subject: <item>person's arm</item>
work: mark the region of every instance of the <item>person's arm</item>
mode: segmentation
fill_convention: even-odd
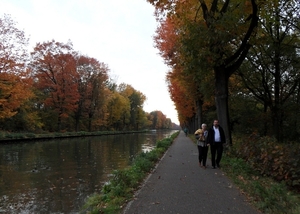
[[[221,137],[220,135],[221,139],[222,144],[225,144],[226,143],[226,139],[224,130],[221,126],[220,131],[220,132]]]
[[[210,146],[211,141],[210,137],[211,139],[211,131],[209,128],[206,140],[207,146]]]

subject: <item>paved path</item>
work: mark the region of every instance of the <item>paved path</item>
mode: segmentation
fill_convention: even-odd
[[[123,213],[124,214],[161,214],[165,213],[184,214],[236,214],[256,214],[260,213],[247,203],[245,197],[219,169],[212,169],[210,160],[208,160],[208,168],[204,169],[198,166],[198,153],[197,146],[181,131],[158,165],[155,171],[148,177],[140,191],[136,195],[135,199],[128,204]]]

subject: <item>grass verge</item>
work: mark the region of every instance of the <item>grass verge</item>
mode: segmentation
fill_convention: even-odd
[[[245,160],[231,156],[226,152],[222,161],[222,171],[226,173],[226,174],[241,191],[241,192],[245,194],[251,204],[252,204],[259,210],[263,213],[281,214],[285,213],[292,214],[300,213],[300,202],[299,195],[289,190],[286,184],[283,182],[280,183],[275,181],[271,178],[262,176],[256,171],[249,166]]]
[[[222,170],[232,181],[240,190],[247,198],[249,203],[251,204],[263,213],[268,214],[300,214],[300,197],[299,193],[292,191],[294,190],[289,189],[285,182],[278,182],[271,178],[266,176],[262,176],[258,171],[250,166],[245,160],[241,158],[237,158],[237,153],[238,147],[243,146],[243,144],[240,137],[239,139],[233,137],[234,144],[230,147],[225,149],[221,162],[222,166]],[[195,136],[190,134],[189,136],[195,144],[196,142]],[[210,158],[210,150],[208,155]]]
[[[139,154],[134,158],[132,163],[130,167],[123,169],[114,171],[112,177],[102,188],[101,193],[90,196],[83,207],[82,212],[90,213],[92,214],[96,213],[111,214],[120,213],[127,202],[133,198],[135,192],[147,176],[155,166],[158,161],[169,147],[172,143],[174,139],[178,136],[179,132],[176,132],[168,138],[158,141],[155,148],[149,152],[143,152]]]

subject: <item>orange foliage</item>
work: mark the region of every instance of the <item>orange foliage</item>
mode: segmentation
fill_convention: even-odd
[[[77,71],[80,77],[78,81],[78,88],[80,96],[76,113],[77,124],[81,116],[89,117],[89,121],[88,128],[91,132],[92,123],[92,119],[96,113],[98,117],[97,121],[93,120],[97,125],[101,125],[105,124],[106,117],[103,111],[105,109],[106,101],[108,96],[108,92],[106,89],[106,82],[108,79],[108,73],[109,69],[107,65],[103,63],[100,63],[97,59],[84,56],[79,56],[77,60]],[[102,109],[102,111],[99,110]]]
[[[160,52],[160,54],[168,65],[174,67],[173,71],[168,73],[167,78],[168,85],[169,91],[171,98],[175,105],[181,122],[193,116],[194,112],[194,103],[193,99],[191,95],[193,92],[185,87],[183,86],[191,85],[186,82],[187,77],[183,75],[182,70],[177,64],[179,59],[178,52],[178,47],[175,47],[179,44],[178,39],[179,39],[175,29],[176,25],[171,17],[167,17],[164,21],[161,21],[160,25],[156,31],[156,35],[154,38],[156,45]]]
[[[14,74],[3,72],[1,73],[0,74],[0,119],[9,118],[15,115],[20,106],[28,99],[34,96],[30,89],[31,85],[29,81],[18,76]]]
[[[58,121],[61,121],[62,118],[66,118],[70,112],[75,110],[77,107],[77,103],[79,99],[78,84],[79,76],[76,69],[76,62],[72,48],[72,44],[65,44],[57,42],[53,41],[49,42],[41,43],[43,44],[38,43],[34,49],[32,56],[31,68],[32,68],[34,75],[37,80],[36,85],[47,97],[44,101],[45,107],[50,107],[56,110],[59,116]]]
[[[187,90],[187,87],[183,86],[184,82],[179,80],[176,75],[177,74],[169,72],[167,76],[169,92],[171,96],[171,98],[175,104],[179,117],[179,121],[182,122],[186,120],[187,118],[191,118],[194,115],[195,111],[195,106],[194,97],[190,95],[192,91]]]
[[[174,56],[176,51],[177,37],[176,33],[175,32],[175,28],[174,24],[169,17],[166,20],[161,22],[160,26],[158,27],[156,31],[156,35],[154,38],[154,40],[156,44],[156,46],[160,52],[160,54],[166,62],[169,65],[173,65],[175,57]]]
[[[171,126],[171,120],[164,115],[161,111],[153,111],[148,115],[147,116],[149,121],[152,121],[152,125],[151,128],[154,129],[161,129],[170,128]]]

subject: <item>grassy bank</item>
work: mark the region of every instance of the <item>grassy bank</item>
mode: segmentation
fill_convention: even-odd
[[[245,138],[233,139],[234,144],[230,148],[226,148],[221,162],[222,170],[233,182],[247,198],[249,203],[253,204],[254,206],[263,213],[274,214],[296,214],[300,213],[300,197],[299,192],[294,191],[295,189],[288,186],[286,182],[283,181],[279,182],[270,177],[265,175],[260,171],[256,168],[252,167],[245,159],[238,157],[238,150],[244,149],[245,145]],[[194,136],[190,135],[190,138],[195,142]],[[260,163],[263,164],[262,160]],[[273,150],[277,148],[274,147]],[[209,155],[210,157],[210,150]]]
[[[222,169],[226,174],[234,183],[247,197],[250,203],[253,204],[256,208],[264,213],[277,214],[281,214],[285,213],[292,214],[296,214],[300,213],[300,199],[298,194],[289,190],[287,186],[284,182],[279,183],[271,178],[262,176],[256,171],[249,166],[245,160],[238,158],[233,157],[227,154],[225,154],[222,160]]]
[[[114,171],[111,178],[103,187],[101,192],[93,195],[89,197],[83,207],[82,212],[86,213],[102,213],[107,214],[120,213],[122,210],[124,205],[133,198],[134,192],[138,189],[142,182],[156,165],[159,160],[169,147],[180,132],[175,132],[171,137],[158,141],[155,148],[149,152],[141,153],[134,158],[130,167],[123,169]]]

